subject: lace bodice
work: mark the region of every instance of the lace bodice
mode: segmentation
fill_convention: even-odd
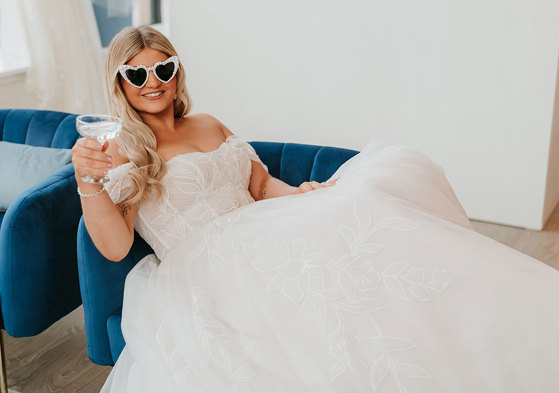
[[[161,199],[157,202],[145,200],[140,203],[135,223],[135,229],[152,248],[160,259],[190,232],[219,216],[239,207],[255,201],[248,190],[252,165],[251,160],[259,162],[267,172],[269,170],[261,161],[251,145],[236,135],[231,135],[216,150],[208,152],[192,152],[180,154],[167,161],[167,172],[161,180],[164,190]],[[118,203],[130,195],[130,178],[126,175],[132,164],[128,162],[109,171],[111,181],[104,186],[114,203]]]

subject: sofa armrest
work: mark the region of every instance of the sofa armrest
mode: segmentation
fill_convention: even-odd
[[[120,314],[123,302],[125,280],[128,273],[144,256],[154,252],[135,231],[135,238],[131,250],[125,258],[119,262],[114,262],[107,259],[97,250],[88,233],[82,216],[79,224],[77,245],[78,249],[78,269],[84,312],[88,354],[90,360],[99,365],[114,365],[107,329],[107,321],[112,314]]]
[[[36,335],[81,304],[77,269],[76,246],[76,234],[81,211],[79,197],[76,192],[76,184],[73,165],[68,164],[56,172],[23,193],[14,200],[6,212],[0,228],[0,298],[4,327],[11,336],[19,337]]]

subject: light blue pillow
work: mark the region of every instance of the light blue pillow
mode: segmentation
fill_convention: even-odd
[[[43,147],[31,146],[23,144],[0,141],[0,211],[6,211],[8,207],[15,198],[29,188],[64,166],[70,162],[72,156],[71,149],[59,149]]]

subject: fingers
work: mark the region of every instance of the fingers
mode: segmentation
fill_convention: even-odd
[[[333,181],[328,181],[326,182],[320,183],[320,187],[329,187],[334,185],[336,183]]]
[[[317,181],[303,182],[298,188],[300,193],[302,193],[314,190],[320,188],[333,186],[339,178],[338,176],[338,178],[328,181],[320,183],[316,182]]]
[[[84,138],[79,138],[76,142],[74,146],[74,147],[77,146],[101,151],[102,147],[98,141],[94,139],[90,138]]]
[[[339,178],[335,178],[337,179],[330,180],[322,183],[320,183],[326,186],[331,186],[335,184],[336,184],[336,183]]]
[[[112,167],[112,157],[105,152],[109,146],[107,141],[102,146],[95,140],[88,138],[81,138],[77,140],[72,149],[72,162],[74,165],[75,171],[79,176],[83,176],[87,175],[100,177],[105,176]]]
[[[321,184],[315,181],[313,181],[309,182],[309,183],[313,190],[316,189],[320,188],[321,186]]]
[[[308,183],[310,182],[305,182],[300,184],[298,188],[300,193],[304,193],[310,191],[312,191],[314,188]]]

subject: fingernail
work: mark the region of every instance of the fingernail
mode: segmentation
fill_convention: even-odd
[[[105,170],[104,173],[106,176],[108,174],[108,170]]]
[[[112,161],[112,158],[111,157],[107,157],[107,161],[110,162]]]
[[[107,167],[112,167],[112,164],[111,163],[107,163]]]
[[[101,150],[102,149],[102,145],[98,145],[97,148],[97,150]]]

